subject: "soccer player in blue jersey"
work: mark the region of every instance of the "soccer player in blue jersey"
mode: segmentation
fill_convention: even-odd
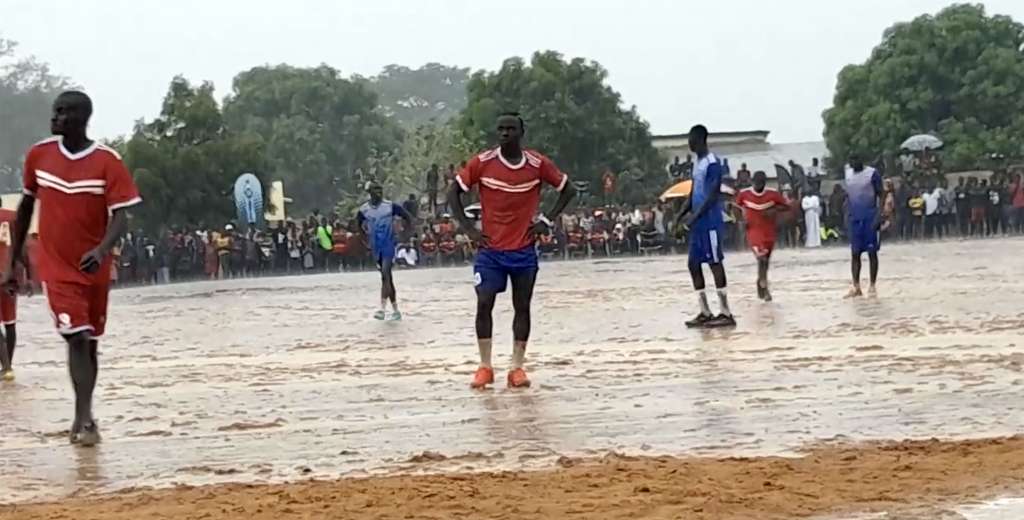
[[[728,305],[726,288],[727,282],[723,263],[722,238],[724,234],[723,206],[721,196],[721,185],[725,170],[719,159],[708,150],[708,129],[702,125],[696,125],[689,132],[689,149],[697,154],[697,160],[693,167],[691,196],[679,217],[683,226],[689,230],[689,246],[688,265],[694,288],[698,294],[701,313],[695,318],[686,322],[686,327],[729,327],[737,325]],[[720,303],[720,313],[716,316],[712,313],[708,304],[702,267],[705,263],[710,266]]]
[[[875,296],[879,263],[877,254],[880,247],[880,232],[881,220],[879,210],[881,206],[880,199],[883,192],[881,175],[872,167],[865,166],[860,158],[854,155],[849,158],[849,163],[845,171],[845,186],[847,194],[848,230],[852,255],[851,269],[852,273],[852,285],[846,297],[858,297],[863,295],[860,284],[861,258],[864,253],[868,254],[870,269],[870,284],[868,292],[869,296]]]
[[[395,253],[397,243],[393,226],[395,217],[400,217],[405,220],[407,230],[413,229],[413,217],[400,205],[383,199],[383,187],[372,181],[367,189],[371,199],[362,205],[356,214],[360,232],[369,243],[373,256],[376,261],[382,277],[381,306],[373,317],[381,321],[387,318],[386,306],[389,300],[392,306],[391,319],[400,320],[401,316],[397,303],[397,296],[392,275]]]

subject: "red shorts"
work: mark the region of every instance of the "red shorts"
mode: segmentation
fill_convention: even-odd
[[[761,258],[770,256],[774,248],[775,242],[775,238],[774,234],[761,233],[755,232],[748,232],[747,239],[749,246],[756,257]]]
[[[0,291],[0,324],[5,325],[12,325],[16,323],[17,319],[17,295],[11,295],[6,292],[8,291]]]
[[[44,283],[43,290],[59,333],[66,336],[89,330],[94,338],[104,335],[108,301],[109,284],[104,283],[96,284],[60,283]]]

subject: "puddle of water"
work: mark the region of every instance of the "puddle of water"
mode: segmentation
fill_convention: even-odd
[[[65,445],[71,411],[64,350],[40,298],[22,301],[17,383],[0,387],[1,485],[9,502],[134,486],[233,481],[269,481],[422,469],[412,458],[431,451],[448,457],[444,469],[481,470],[549,464],[561,455],[584,456],[613,451],[650,454],[780,454],[823,439],[864,440],[935,436],[947,438],[1007,435],[1024,429],[1021,330],[1024,326],[1024,280],[1018,275],[1021,239],[891,246],[883,252],[879,300],[842,301],[848,278],[847,250],[779,251],[772,271],[774,304],[764,304],[754,297],[755,266],[747,254],[730,255],[731,299],[740,324],[734,331],[690,331],[681,322],[696,309],[682,257],[543,264],[537,288],[529,366],[535,386],[527,391],[468,391],[475,360],[472,281],[470,268],[398,272],[395,277],[407,319],[399,324],[374,322],[379,276],[371,273],[205,283],[117,291],[112,297],[111,320],[102,348],[97,410],[106,443],[89,455]],[[503,368],[511,351],[511,305],[506,294],[495,313],[495,361]]]
[[[959,514],[963,515],[966,520],[1017,520],[1024,519],[1024,498],[1005,498],[979,505],[965,506],[955,509]]]

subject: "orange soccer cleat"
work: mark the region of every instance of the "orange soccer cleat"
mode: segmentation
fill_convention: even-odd
[[[475,373],[471,384],[471,388],[476,389],[481,389],[494,382],[494,373],[493,368],[487,367],[479,367]]]
[[[517,368],[510,371],[507,378],[507,386],[510,388],[526,388],[530,387],[531,383],[524,369],[520,368]]]

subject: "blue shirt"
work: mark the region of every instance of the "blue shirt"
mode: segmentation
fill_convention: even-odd
[[[692,211],[697,211],[705,200],[714,197],[714,202],[694,221],[693,228],[704,230],[718,229],[723,226],[723,207],[720,192],[724,170],[718,158],[713,153],[708,153],[705,157],[699,158],[693,169],[691,196]]]
[[[882,180],[880,175],[874,168],[866,166],[861,172],[855,172],[850,166],[845,169],[845,184],[848,200],[847,204],[849,219],[856,220],[875,219],[878,211],[877,198],[882,193]]]
[[[357,212],[357,219],[370,241],[371,247],[375,253],[388,253],[393,254],[396,246],[393,224],[395,216],[411,219],[408,213],[399,205],[387,200],[382,200],[378,205],[374,206],[369,202],[364,203]]]

